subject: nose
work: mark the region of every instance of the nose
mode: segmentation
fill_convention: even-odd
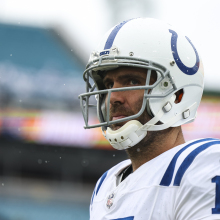
[[[111,92],[110,100],[110,104],[112,105],[119,104],[124,104],[126,99],[126,96],[125,91],[118,91],[114,92]],[[122,86],[120,84],[116,83],[113,84],[115,85],[111,88],[113,89],[117,88],[121,88]]]

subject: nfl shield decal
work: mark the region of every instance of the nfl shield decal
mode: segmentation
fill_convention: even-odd
[[[115,198],[115,194],[113,193],[108,196],[106,205],[108,209],[109,208],[110,209],[113,204],[114,198]]]

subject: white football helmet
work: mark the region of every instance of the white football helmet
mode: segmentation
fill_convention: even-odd
[[[113,147],[119,150],[129,148],[137,144],[147,135],[147,131],[155,131],[178,126],[194,121],[196,114],[202,95],[204,83],[204,76],[201,58],[189,38],[184,35],[175,28],[168,24],[158,20],[149,18],[137,18],[122,22],[108,31],[102,40],[96,51],[92,53],[83,76],[86,83],[86,93],[79,95],[81,107],[85,122],[85,128],[89,128],[102,127],[103,134]],[[112,92],[117,91],[135,90],[138,89],[145,89],[142,107],[138,113],[134,115],[116,120],[110,122],[110,97]],[[145,68],[148,72],[145,86],[138,86],[110,89],[106,89],[103,83],[104,72],[121,66]],[[92,107],[97,107],[97,115],[100,123],[89,125],[89,112]],[[135,119],[141,115],[145,110],[153,118],[144,125]],[[157,80],[153,85],[149,85],[150,75],[152,70],[156,71],[157,75]],[[113,130],[108,126],[125,121],[129,121],[117,130]],[[180,90],[184,91],[180,103],[175,103],[176,98],[175,93]],[[90,105],[91,96],[95,96],[98,105]],[[90,81],[95,82],[92,86]],[[160,120],[160,124],[156,125]]]

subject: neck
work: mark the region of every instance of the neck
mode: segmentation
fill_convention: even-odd
[[[134,171],[140,167],[140,166],[156,157],[170,149],[179,145],[185,143],[181,127],[178,127],[174,128],[169,128],[165,130],[161,131],[154,131],[148,132],[147,136],[139,143],[131,148],[127,149],[126,151],[128,155],[132,162],[133,171]]]

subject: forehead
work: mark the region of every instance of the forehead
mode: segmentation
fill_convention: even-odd
[[[132,74],[137,75],[144,77],[146,77],[147,73],[147,69],[140,68],[136,67],[119,67],[119,68],[107,71],[105,75],[104,79],[107,78],[116,78],[120,76],[124,76]]]

